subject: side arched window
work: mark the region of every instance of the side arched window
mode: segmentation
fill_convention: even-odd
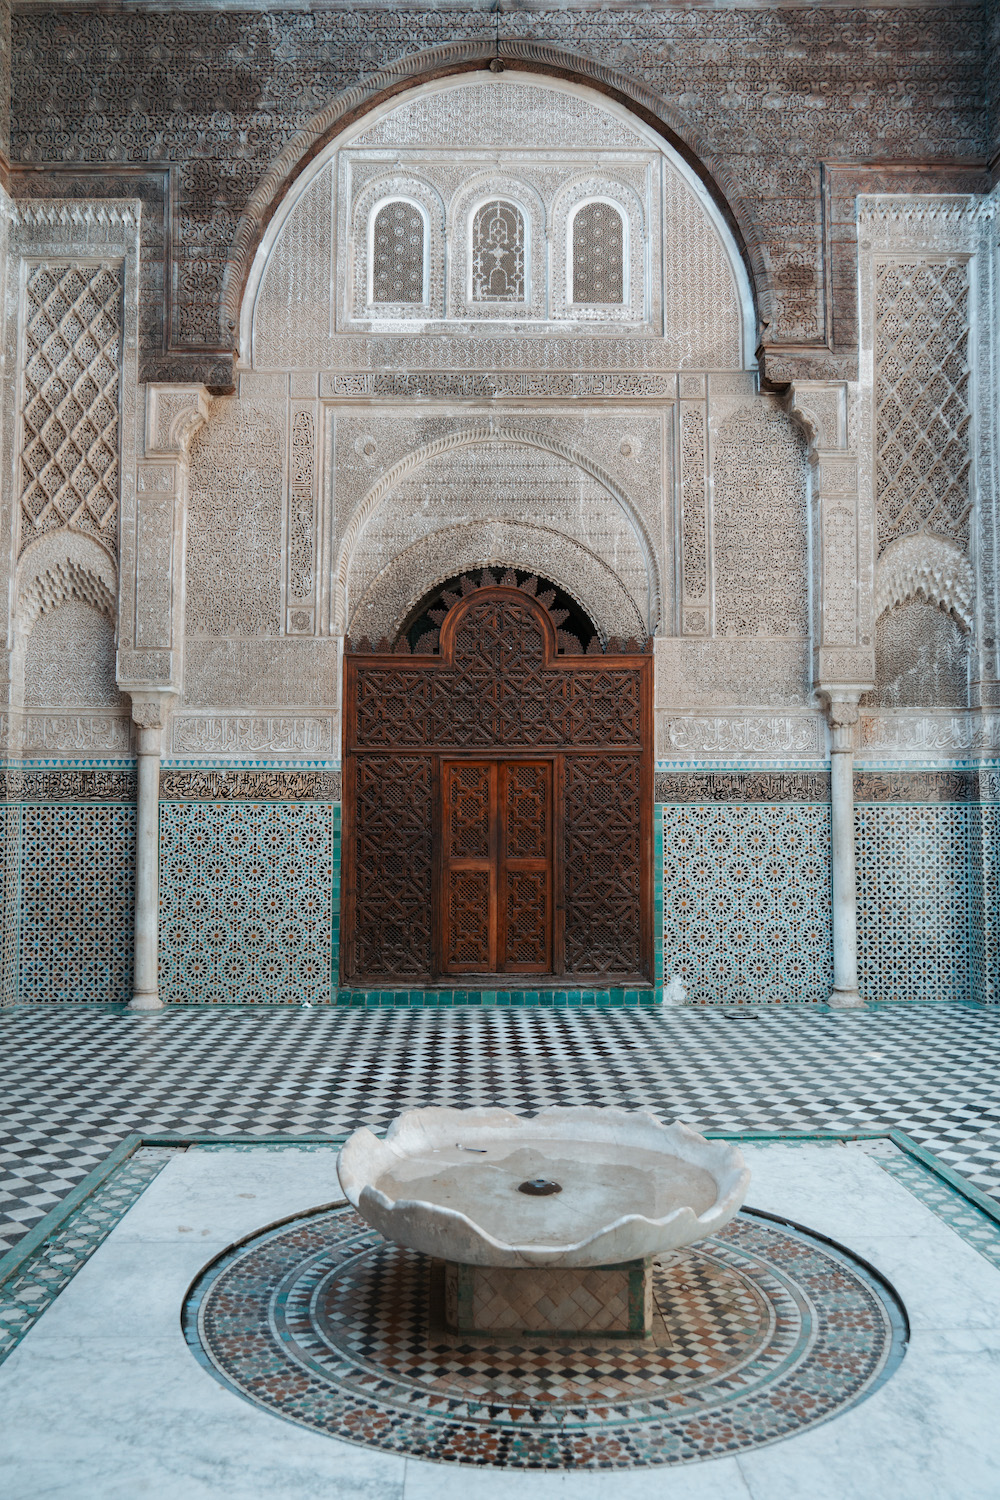
[[[416,205],[406,200],[398,200],[383,204],[376,213],[373,228],[371,290],[371,302],[375,304],[422,304],[425,300],[425,251],[426,229],[424,215]]]
[[[622,304],[625,300],[625,232],[622,213],[609,202],[596,201],[583,204],[572,218],[572,303],[577,304]]]
[[[524,302],[526,298],[526,237],[524,216],[514,203],[499,200],[484,204],[475,211],[472,227],[471,260],[471,301],[476,302]]]

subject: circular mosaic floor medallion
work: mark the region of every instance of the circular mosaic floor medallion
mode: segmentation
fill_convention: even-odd
[[[590,1337],[554,1340],[526,1336],[485,1339],[452,1334],[444,1327],[441,1265],[387,1243],[348,1208],[322,1212],[265,1232],[210,1264],[190,1292],[184,1311],[185,1334],[198,1359],[222,1382],[254,1403],[305,1426],[381,1450],[439,1461],[527,1469],[626,1468],[689,1462],[766,1445],[825,1420],[865,1398],[899,1364],[905,1341],[905,1314],[890,1292],[847,1252],[794,1227],[745,1210],[717,1237],[662,1259],[654,1273],[657,1314],[653,1337],[641,1343]]]

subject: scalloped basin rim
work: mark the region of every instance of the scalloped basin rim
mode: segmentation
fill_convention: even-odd
[[[381,1139],[365,1126],[352,1134],[338,1155],[338,1171],[345,1194],[363,1217],[388,1239],[431,1256],[478,1265],[611,1264],[678,1248],[719,1231],[739,1209],[749,1185],[749,1173],[738,1148],[724,1141],[710,1142],[679,1120],[668,1126],[647,1110],[553,1106],[528,1118],[497,1108],[458,1109],[434,1106],[402,1112]],[[514,1192],[521,1180],[539,1175],[554,1176],[565,1188],[558,1196],[532,1197]]]

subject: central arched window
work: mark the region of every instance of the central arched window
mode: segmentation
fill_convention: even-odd
[[[576,304],[607,305],[625,302],[625,229],[622,215],[618,208],[605,201],[593,201],[582,204],[572,218],[572,302]]]
[[[375,213],[372,234],[370,301],[374,304],[407,305],[425,303],[425,253],[426,231],[424,214],[417,205],[407,200],[395,200],[383,204]]]
[[[526,301],[526,237],[524,216],[516,205],[507,201],[497,200],[482,205],[476,210],[472,224],[471,259],[471,300],[475,302],[513,302],[522,303]]]

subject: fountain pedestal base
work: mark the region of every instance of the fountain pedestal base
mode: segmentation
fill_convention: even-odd
[[[445,1261],[444,1272],[445,1321],[451,1330],[471,1334],[582,1335],[630,1338],[643,1337],[652,1331],[653,1305],[651,1257],[613,1265],[590,1267],[544,1266],[526,1268],[470,1265]]]

